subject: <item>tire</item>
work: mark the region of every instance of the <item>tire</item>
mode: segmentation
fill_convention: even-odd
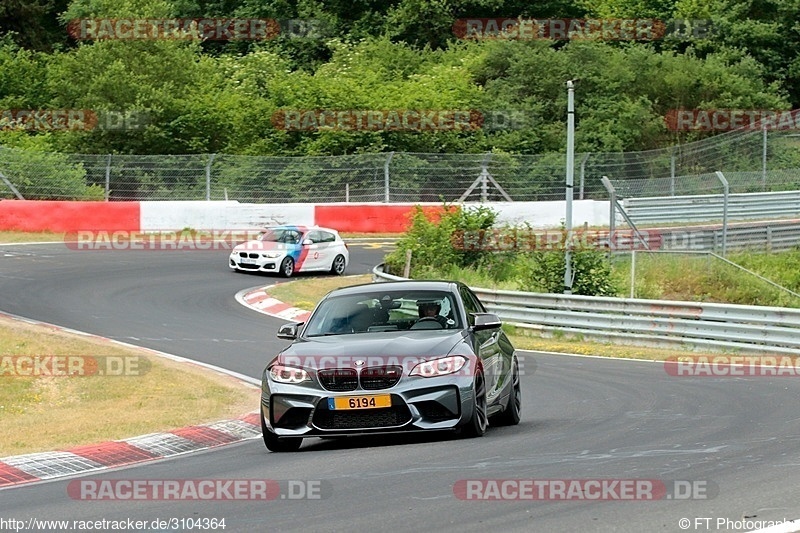
[[[521,417],[521,411],[522,403],[518,360],[515,357],[513,361],[512,378],[512,384],[507,403],[503,411],[490,418],[491,425],[511,426],[519,424]]]
[[[340,254],[335,257],[332,263],[331,270],[330,269],[331,274],[338,275],[343,275],[345,271],[346,267],[346,261],[343,255]]]
[[[269,451],[277,453],[294,452],[298,450],[301,446],[303,439],[302,437],[297,437],[279,438],[274,434],[268,430],[263,418],[263,413],[260,413],[262,432],[262,436],[266,447]]]
[[[280,265],[280,272],[283,277],[289,278],[294,274],[295,270],[295,264],[293,258],[286,256],[282,261]]]
[[[464,437],[471,438],[480,437],[484,435],[488,426],[486,388],[484,375],[482,369],[477,369],[473,383],[473,411],[469,420],[462,428],[461,433]]]

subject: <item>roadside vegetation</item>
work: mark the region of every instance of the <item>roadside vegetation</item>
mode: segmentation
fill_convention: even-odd
[[[64,242],[65,234],[63,233],[49,232],[30,232],[8,231],[0,231],[0,244],[13,243],[40,242]]]
[[[398,240],[396,249],[385,257],[386,272],[396,275],[404,275],[407,253],[411,254],[410,277],[418,279],[429,278],[458,279],[469,285],[490,288],[547,293],[563,293],[565,264],[563,250],[541,251],[495,251],[472,248],[460,236],[495,230],[507,235],[532,231],[529,227],[496,227],[496,213],[482,206],[457,209],[446,206],[439,220],[428,219],[420,208],[415,211],[408,232]],[[633,296],[639,298],[800,307],[800,298],[779,289],[751,274],[710,256],[636,252]],[[593,296],[610,296],[627,297],[631,295],[631,253],[611,255],[600,249],[589,247],[573,253],[573,294]],[[728,254],[727,259],[796,293],[800,293],[800,271],[796,268],[800,257],[800,249],[779,253],[768,253],[753,251]]]
[[[258,404],[259,391],[232,378],[214,373],[195,365],[167,360],[144,350],[122,347],[105,341],[6,318],[0,316],[0,424],[4,429],[0,434],[0,457],[61,449],[136,436],[206,422],[238,417],[253,411]],[[137,363],[113,367],[124,375],[29,376],[23,375],[32,366],[21,360],[21,356],[38,356],[40,362],[49,356],[70,356],[85,362],[81,367],[89,374],[89,361],[110,358]],[[39,375],[55,369],[56,373],[64,369],[40,365]]]
[[[338,155],[375,152],[508,153],[532,154],[564,151],[565,80],[580,78],[576,152],[617,152],[648,149],[684,143],[710,134],[702,131],[673,132],[664,119],[674,109],[791,109],[800,105],[800,78],[795,60],[800,44],[794,23],[800,16],[798,3],[781,0],[760,4],[724,1],[648,3],[613,0],[554,0],[534,5],[521,0],[482,1],[401,0],[396,2],[299,2],[159,0],[140,2],[111,2],[104,0],[8,2],[0,16],[0,105],[2,109],[89,110],[97,114],[101,127],[60,129],[15,128],[10,114],[0,135],[0,144],[36,152],[49,151],[86,154],[165,154]],[[492,123],[465,131],[348,131],[330,127],[289,130],[279,119],[284,111],[313,110],[476,110],[508,112],[514,128],[504,128]],[[184,38],[128,39],[76,33],[75,19],[196,19],[221,17],[301,22],[303,29],[284,27],[273,39],[204,40]],[[454,22],[492,18],[659,20],[670,24],[665,34],[637,41],[623,36],[560,39],[518,38],[493,32],[464,35]],[[84,190],[83,168],[66,166],[74,170],[53,194],[91,196],[98,190]],[[49,175],[48,169],[65,167],[66,158],[55,155],[36,171],[19,175],[23,189]],[[136,176],[149,186],[161,187],[147,176]],[[25,166],[25,154],[7,165]],[[108,115],[127,122],[108,125]],[[692,21],[696,27],[680,28],[680,21]]]

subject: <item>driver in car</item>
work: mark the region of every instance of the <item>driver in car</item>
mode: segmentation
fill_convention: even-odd
[[[448,327],[448,319],[445,317],[440,315],[441,305],[439,301],[435,300],[418,300],[417,302],[419,318],[418,322],[425,320],[434,320],[440,323],[443,328]]]

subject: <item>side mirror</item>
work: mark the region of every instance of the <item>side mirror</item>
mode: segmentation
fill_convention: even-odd
[[[314,241],[310,239],[307,238],[302,241],[302,245],[310,245],[314,244]]]
[[[292,340],[297,339],[299,329],[304,323],[293,323],[291,324],[285,324],[280,327],[277,333],[277,337],[281,339]]]
[[[490,329],[496,329],[501,327],[502,323],[497,315],[493,313],[472,313],[474,319],[474,323],[472,327],[472,331],[478,331]]]

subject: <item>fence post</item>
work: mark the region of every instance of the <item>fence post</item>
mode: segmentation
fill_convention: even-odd
[[[671,153],[670,162],[670,196],[675,196],[675,185],[676,159],[675,152],[674,149]]]
[[[108,154],[107,158],[107,162],[105,174],[105,201],[109,201],[110,197],[110,179],[111,169],[112,155]]]
[[[584,199],[584,194],[585,172],[585,165],[587,161],[591,155],[591,153],[586,153],[583,157],[580,166],[580,178],[579,195],[579,199],[582,200]]]
[[[602,183],[611,196],[611,203],[619,210],[621,215],[624,220],[631,228],[633,232],[631,245],[635,246],[634,237],[638,239],[642,244],[646,250],[650,251],[650,247],[648,241],[642,236],[633,220],[628,215],[623,207],[619,203],[616,197],[615,189],[606,175],[600,179]],[[614,218],[612,210],[612,221]]]
[[[487,152],[484,157],[481,164],[481,172],[480,176],[481,182],[481,202],[486,202],[488,199],[488,162],[492,155],[491,152]]]
[[[726,253],[727,237],[728,215],[729,183],[721,171],[716,171],[716,174],[723,186],[723,216],[722,239],[722,256],[725,257]]]
[[[389,204],[390,200],[390,163],[392,159],[395,152],[390,152],[385,162],[384,167],[384,202]]]
[[[762,190],[766,193],[767,187],[767,130],[766,123],[762,125],[763,136],[762,149]]]
[[[211,200],[211,167],[216,154],[210,154],[206,167],[205,171],[206,177],[206,200],[209,201]]]
[[[609,193],[610,197],[609,239],[609,248],[613,245],[615,237],[614,235],[615,231],[616,191],[606,176],[602,176],[602,182]]]
[[[772,251],[772,238],[773,236],[772,231],[772,227],[767,225],[766,230],[766,251],[769,253],[773,252]]]

